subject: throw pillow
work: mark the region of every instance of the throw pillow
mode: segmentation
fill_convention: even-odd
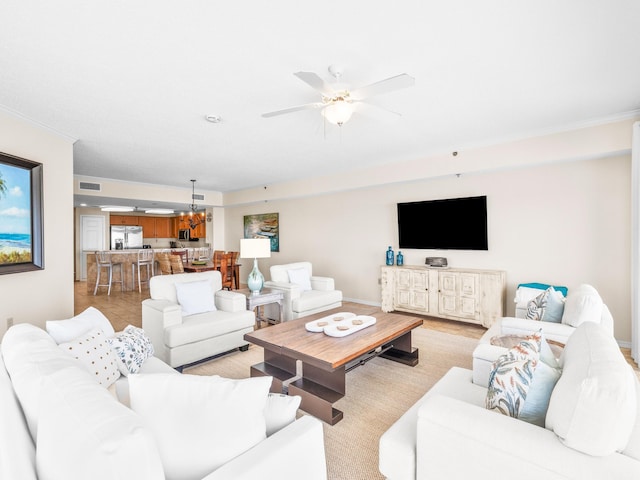
[[[269,393],[264,413],[266,424],[266,435],[269,436],[293,422],[296,418],[297,411],[301,402],[301,397],[274,393]]]
[[[306,268],[288,269],[289,282],[300,286],[303,291],[308,291],[312,290],[310,280],[310,276],[309,272]]]
[[[118,369],[116,355],[112,352],[107,338],[102,330],[95,328],[85,334],[72,341],[59,344],[59,347],[71,355],[84,365],[97,381],[105,387],[109,387],[113,383],[120,377],[120,373]]]
[[[182,375],[156,373],[129,375],[131,408],[143,418],[156,439],[167,480],[199,480],[233,458],[249,449],[266,438],[266,426],[264,413],[272,378],[267,376],[236,380],[212,376]]]
[[[524,403],[523,407],[519,414],[518,418],[524,421],[543,427],[545,426],[545,420],[548,407],[552,392],[561,375],[561,370],[558,368],[553,368],[543,361],[541,356],[541,360],[537,365],[528,391]]]
[[[543,319],[547,305],[547,298],[549,294],[549,289],[544,291],[535,297],[527,303],[527,311],[526,318],[528,319],[540,321]]]
[[[562,323],[577,327],[581,324],[588,321],[594,322],[599,324],[602,316],[603,304],[602,300],[595,288],[589,285],[584,284],[569,292],[566,299],[562,319]]]
[[[154,355],[154,350],[152,342],[146,334],[143,329],[128,325],[123,331],[107,341],[116,355],[118,368],[121,374],[127,376],[131,373],[137,373],[146,359]]]
[[[496,410],[505,415],[518,418],[524,406],[525,402],[539,358],[541,336],[539,332],[524,340],[496,360],[489,378],[489,383],[486,400],[486,408]]]
[[[188,282],[175,284],[177,299],[182,309],[183,315],[187,316],[216,310],[212,282],[208,280]]]
[[[547,289],[547,297],[546,308],[542,320],[548,322],[561,323],[565,305],[565,298],[563,294],[553,288]]]
[[[94,307],[89,307],[81,313],[69,319],[64,320],[46,321],[46,329],[50,336],[55,340],[57,344],[68,342],[86,333],[94,328],[98,328],[103,331],[106,336],[110,337],[115,334],[114,330],[110,322],[104,314]]]

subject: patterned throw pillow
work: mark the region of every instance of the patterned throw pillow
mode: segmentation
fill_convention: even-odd
[[[67,352],[81,362],[101,385],[108,387],[120,377],[116,356],[112,351],[109,344],[109,340],[101,329],[95,328],[88,332],[69,342],[59,344],[60,348]]]
[[[154,355],[154,350],[152,342],[146,334],[143,329],[128,325],[123,331],[109,340],[110,345],[117,359],[117,364],[118,368],[123,375],[127,376],[131,373],[137,373],[146,359]]]
[[[525,339],[495,361],[489,380],[489,385],[486,400],[486,408],[496,410],[505,415],[518,418],[524,406],[526,397],[532,382],[535,370],[539,360],[541,337],[541,332],[537,333]]]
[[[527,307],[527,313],[526,318],[528,319],[540,321],[543,319],[545,311],[547,307],[547,301],[550,289],[547,289],[537,296],[528,302]]]

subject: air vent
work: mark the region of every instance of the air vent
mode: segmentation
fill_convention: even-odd
[[[202,194],[193,194],[192,196],[193,200],[204,200],[204,195]]]
[[[101,191],[101,184],[97,183],[83,182],[81,181],[79,184],[79,189],[82,190]]]

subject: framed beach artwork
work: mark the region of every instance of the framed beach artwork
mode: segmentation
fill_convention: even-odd
[[[42,200],[42,164],[6,154],[0,153],[0,274],[9,274],[44,269],[43,253],[43,223]]]
[[[262,214],[248,215],[244,216],[244,238],[267,238],[270,240],[271,252],[279,252],[279,213],[268,213],[266,214]]]

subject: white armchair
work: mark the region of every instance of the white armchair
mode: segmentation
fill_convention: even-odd
[[[283,321],[291,320],[342,306],[342,292],[335,289],[335,283],[333,278],[316,276],[312,276],[312,264],[308,262],[299,262],[281,265],[270,266],[270,275],[271,279],[264,284],[265,287],[280,291],[285,295],[282,304],[282,313]],[[265,306],[266,314],[269,318],[277,318],[277,307],[270,305]]]

